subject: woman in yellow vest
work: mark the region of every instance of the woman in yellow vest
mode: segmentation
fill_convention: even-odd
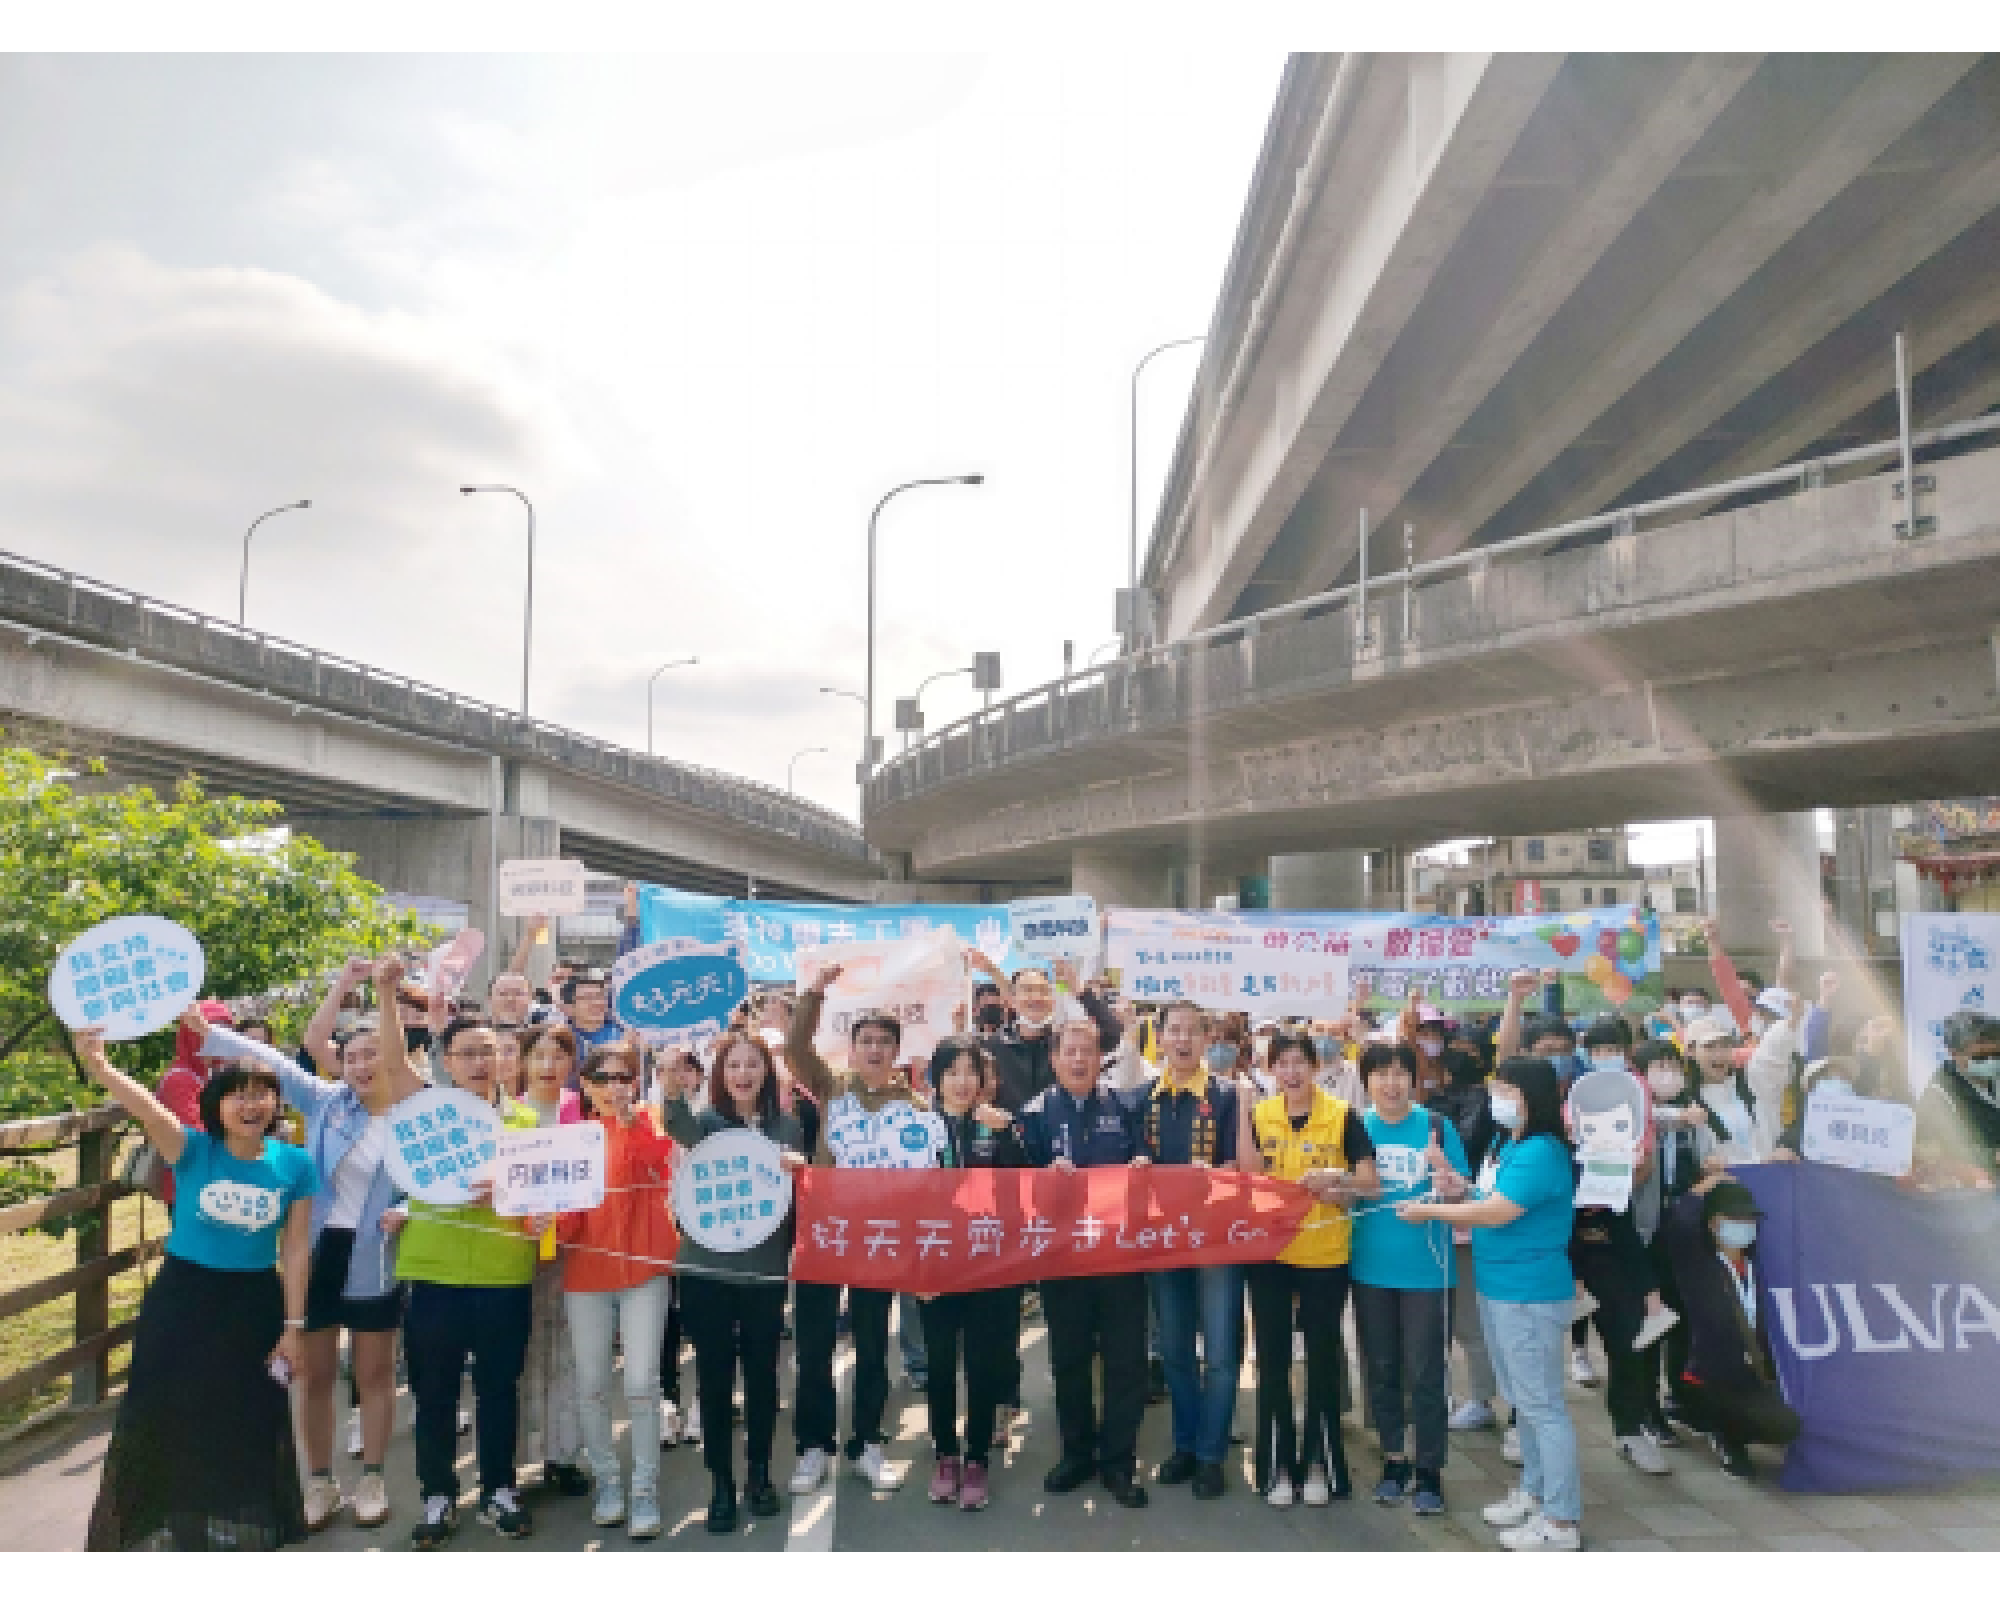
[[[1351,1497],[1351,1484],[1340,1435],[1338,1370],[1343,1357],[1340,1328],[1349,1286],[1350,1200],[1377,1191],[1374,1149],[1360,1117],[1344,1102],[1314,1082],[1319,1063],[1309,1035],[1282,1031],[1271,1040],[1269,1065],[1279,1091],[1251,1107],[1250,1095],[1239,1096],[1245,1126],[1237,1139],[1239,1169],[1303,1184],[1317,1198],[1296,1239],[1273,1261],[1250,1266],[1247,1275],[1258,1368],[1256,1471],[1258,1487],[1273,1507],[1288,1508],[1296,1497],[1313,1506]],[[1293,1415],[1290,1379],[1294,1307],[1306,1350],[1305,1436],[1301,1455]]]

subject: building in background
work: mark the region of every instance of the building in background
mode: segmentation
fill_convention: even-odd
[[[1628,837],[1623,829],[1601,829],[1499,839],[1454,851],[1450,859],[1419,858],[1414,865],[1413,909],[1451,916],[1558,914],[1601,907],[1638,904],[1646,901],[1647,873],[1630,861]]]
[[[1915,872],[1919,902],[1916,908],[1926,911],[2000,912],[2000,798],[1984,797],[1928,802],[1894,808],[1894,838],[1897,857]]]

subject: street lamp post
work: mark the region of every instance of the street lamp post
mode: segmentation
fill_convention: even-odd
[[[528,497],[518,489],[508,485],[491,484],[461,486],[460,493],[467,496],[481,492],[496,492],[514,494],[527,510],[527,559],[525,592],[521,708],[521,715],[524,721],[528,718],[531,653],[534,568],[534,508]]]
[[[904,733],[903,749],[907,752],[912,731],[922,731],[921,714],[921,695],[930,685],[947,677],[972,674],[975,668],[969,666],[961,668],[948,669],[931,675],[922,681],[909,703],[915,713],[914,727],[905,727],[900,730]]]
[[[977,486],[984,482],[983,475],[975,473],[949,477],[912,480],[898,485],[886,493],[876,505],[869,519],[867,550],[867,651],[864,699],[864,768],[872,770],[874,741],[873,726],[873,692],[875,676],[876,558],[877,525],[881,512],[891,499],[908,490],[924,486]]]
[[[247,606],[247,578],[251,539],[257,529],[264,521],[288,511],[307,509],[312,505],[308,498],[279,506],[260,515],[249,527],[244,536],[239,585],[239,626],[246,626]]]
[[[665,663],[654,672],[649,679],[647,689],[647,747],[649,756],[654,754],[653,690],[660,676],[667,670],[677,667],[698,664],[698,657],[687,657]]]
[[[819,753],[828,753],[828,747],[810,747],[794,753],[788,764],[787,787],[788,794],[794,793],[794,778],[796,762],[804,756]]]
[[[1133,369],[1130,384],[1130,502],[1128,548],[1128,604],[1130,608],[1127,621],[1128,650],[1136,647],[1139,631],[1140,611],[1138,577],[1138,398],[1140,377],[1147,366],[1155,357],[1169,350],[1204,342],[1206,336],[1189,336],[1160,344],[1145,354]]]

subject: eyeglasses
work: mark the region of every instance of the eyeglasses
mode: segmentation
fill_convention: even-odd
[[[589,1075],[587,1081],[595,1085],[606,1086],[617,1084],[630,1085],[637,1081],[635,1075],[627,1073],[601,1073]]]

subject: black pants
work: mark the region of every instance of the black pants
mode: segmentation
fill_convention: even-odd
[[[1045,1320],[1063,1459],[1096,1461],[1104,1471],[1130,1473],[1136,1470],[1136,1440],[1147,1402],[1147,1293],[1145,1275],[1135,1273],[1046,1280],[1039,1285]],[[1101,1354],[1103,1365],[1103,1404],[1100,1422],[1094,1394],[1094,1361]]]
[[[1339,1372],[1345,1363],[1341,1324],[1349,1286],[1347,1265],[1308,1268],[1275,1261],[1252,1264],[1246,1271],[1257,1361],[1256,1478],[1260,1492],[1269,1492],[1280,1470],[1297,1479],[1314,1464],[1324,1466],[1336,1492],[1350,1487],[1340,1430]],[[1296,1329],[1304,1334],[1306,1350],[1306,1393],[1303,1462],[1301,1458],[1290,1383],[1296,1303]]]
[[[795,1439],[799,1452],[816,1447],[832,1454],[838,1442],[837,1404],[832,1369],[842,1286],[801,1282],[794,1286],[795,1341],[798,1366],[794,1416]],[[856,1360],[847,1457],[858,1458],[865,1444],[884,1440],[882,1425],[889,1389],[887,1361],[890,1310],[895,1295],[885,1290],[846,1289]]]
[[[683,1340],[682,1279],[677,1276],[673,1279],[668,1314],[664,1325],[659,1366],[659,1377],[662,1396],[678,1405],[681,1399],[680,1382],[680,1360]]]
[[[1419,1469],[1442,1470],[1447,1453],[1446,1289],[1400,1290],[1356,1283],[1353,1290],[1356,1318],[1372,1414],[1384,1456],[1410,1458]],[[1409,1399],[1408,1423],[1414,1433],[1414,1455],[1409,1455],[1404,1400]]]
[[[1797,1413],[1787,1405],[1776,1385],[1760,1382],[1746,1389],[1721,1389],[1693,1382],[1687,1384],[1684,1404],[1695,1427],[1718,1434],[1725,1444],[1740,1449],[1754,1442],[1784,1447],[1796,1440],[1802,1425]]]
[[[1628,1214],[1612,1214],[1601,1226],[1602,1240],[1586,1239],[1581,1223],[1569,1251],[1572,1269],[1599,1304],[1592,1317],[1605,1350],[1608,1370],[1605,1387],[1606,1406],[1617,1438],[1638,1435],[1644,1422],[1653,1419],[1656,1407],[1650,1395],[1656,1368],[1652,1350],[1636,1351],[1631,1347],[1645,1318],[1645,1297],[1658,1287],[1652,1264]]]
[[[514,1487],[518,1416],[518,1387],[532,1328],[532,1286],[465,1287],[413,1282],[404,1321],[404,1343],[415,1410],[413,1433],[420,1490],[425,1498],[442,1494],[455,1499],[460,1489],[455,1467],[458,1402],[467,1359],[473,1360],[477,1457],[482,1494]]]
[[[1664,1303],[1683,1318],[1647,1351],[1652,1358],[1648,1379],[1648,1396],[1654,1422],[1664,1424],[1665,1418],[1659,1403],[1662,1378],[1668,1394],[1677,1405],[1684,1405],[1687,1385],[1684,1375],[1690,1354],[1691,1340],[1685,1305],[1672,1272],[1670,1258],[1662,1234],[1656,1233],[1647,1250]]]
[[[695,1349],[696,1389],[702,1415],[704,1463],[714,1475],[733,1480],[733,1393],[739,1357],[743,1376],[746,1459],[751,1469],[769,1469],[778,1402],[777,1373],[786,1288],[785,1284],[742,1283],[691,1275],[681,1278],[682,1314]]]
[[[959,1365],[962,1346],[967,1401],[962,1455],[969,1462],[988,1464],[997,1408],[1013,1383],[1021,1304],[1018,1286],[959,1294],[946,1294],[921,1302],[921,1318],[929,1364],[927,1394],[929,1419],[936,1456],[943,1458],[961,1455],[958,1415]]]

